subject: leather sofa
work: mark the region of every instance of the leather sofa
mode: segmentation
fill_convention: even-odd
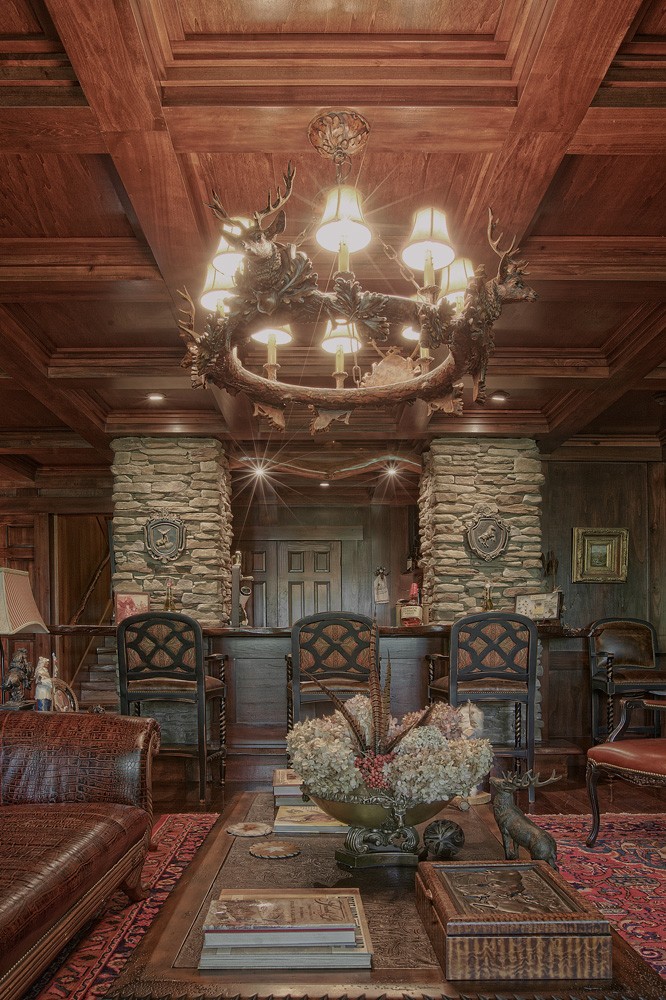
[[[98,714],[24,712],[0,710],[0,1000],[19,998],[77,930],[100,910],[110,895],[121,886],[132,900],[143,898],[140,877],[152,830],[151,764],[159,745],[159,728],[154,720]]]

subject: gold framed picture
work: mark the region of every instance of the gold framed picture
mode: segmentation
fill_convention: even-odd
[[[573,527],[572,567],[572,582],[620,583],[626,581],[628,564],[628,528],[581,528]]]
[[[537,622],[559,622],[561,614],[563,595],[561,591],[557,590],[550,593],[543,593],[524,595],[517,595],[515,599],[515,611]]]

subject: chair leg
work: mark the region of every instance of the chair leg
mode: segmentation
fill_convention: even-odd
[[[293,700],[293,692],[289,687],[287,694],[287,731],[292,731],[294,723]]]
[[[586,783],[592,811],[592,829],[586,841],[586,847],[592,847],[597,839],[600,825],[600,814],[597,791],[597,785],[600,774],[599,770],[593,761],[588,760],[586,771]]]
[[[615,728],[614,717],[614,700],[613,695],[609,693],[607,697],[606,716],[607,714],[607,723],[606,740]]]
[[[534,775],[535,761],[535,705],[528,703],[526,704],[527,724],[527,745],[526,749],[527,765],[527,770]],[[535,784],[530,784],[528,792],[528,799],[529,803],[535,803]]]
[[[199,803],[205,806],[206,800],[207,767],[206,722],[206,704],[205,701],[203,703],[197,702],[197,721],[198,755],[199,793]]]

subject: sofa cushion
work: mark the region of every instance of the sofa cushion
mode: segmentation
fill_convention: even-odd
[[[51,803],[47,804],[0,806],[0,976],[8,969],[86,892],[130,849],[149,833],[150,815],[139,807],[118,804]]]

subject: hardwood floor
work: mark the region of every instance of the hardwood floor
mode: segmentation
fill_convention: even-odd
[[[156,815],[173,812],[220,811],[236,792],[247,790],[271,790],[270,776],[258,780],[252,757],[248,755],[246,768],[248,777],[245,781],[242,776],[243,766],[234,766],[235,779],[226,782],[223,795],[215,782],[209,784],[210,798],[205,809],[199,805],[196,773],[186,775],[186,762],[177,760],[157,760],[153,779],[154,807]],[[567,776],[551,786],[537,791],[536,802],[531,810],[528,805],[526,793],[520,793],[517,801],[524,812],[542,813],[589,814],[590,808],[585,783],[584,768],[572,768]],[[606,812],[624,812],[635,813],[666,812],[666,789],[641,788],[621,781],[602,781],[599,785],[599,798],[602,815]],[[278,761],[274,766],[286,766],[286,756],[282,762]]]

